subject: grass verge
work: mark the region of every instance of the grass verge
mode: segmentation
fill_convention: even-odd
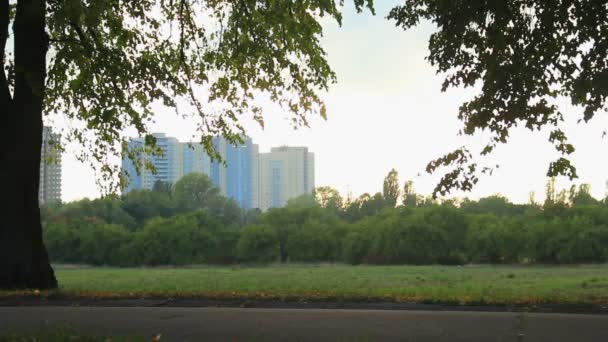
[[[222,267],[206,266],[182,268],[114,268],[70,267],[58,265],[56,269],[61,288],[54,291],[24,291],[0,292],[0,299],[22,298],[50,300],[55,299],[180,299],[280,301],[285,302],[382,302],[469,305],[547,305],[551,304],[608,306],[608,265],[543,267],[501,266],[357,266],[335,265],[279,265],[247,267]]]
[[[37,342],[41,341],[48,342],[64,342],[68,341],[73,342],[137,342],[150,341],[150,339],[146,339],[142,337],[120,337],[98,336],[83,334],[77,330],[63,327],[46,327],[34,332],[26,332],[26,333],[19,331],[4,332],[0,333],[0,342]],[[160,341],[160,335],[152,341]]]

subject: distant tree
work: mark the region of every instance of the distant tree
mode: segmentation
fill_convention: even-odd
[[[291,262],[335,262],[340,256],[340,244],[342,237],[341,226],[335,216],[327,215],[327,211],[321,211],[317,209],[311,209],[308,214],[304,222],[298,227],[292,231],[289,237],[287,247],[289,251],[289,257]]]
[[[297,197],[288,200],[286,206],[288,208],[318,208],[319,204],[317,203],[313,194],[304,194]]]
[[[245,226],[252,225],[260,223],[262,212],[259,208],[252,208],[254,209],[245,210],[243,214],[243,218],[242,225]]]
[[[278,255],[280,262],[285,262],[288,260],[289,254],[287,247],[289,236],[293,229],[295,229],[299,221],[294,212],[293,208],[286,208],[271,208],[264,216],[263,223],[272,228],[273,233],[276,238],[278,250]]]
[[[471,135],[481,131],[490,133],[489,142],[480,155],[489,155],[499,144],[507,143],[513,129],[520,125],[534,131],[544,128],[550,129],[549,140],[562,156],[548,166],[548,176],[564,175],[572,179],[578,175],[568,158],[575,150],[560,127],[566,115],[558,104],[564,97],[574,105],[582,108],[584,113],[578,120],[588,122],[599,112],[607,108],[608,89],[605,85],[608,71],[608,50],[604,41],[608,34],[608,7],[605,0],[586,1],[556,0],[449,1],[441,0],[406,0],[390,12],[388,18],[404,29],[409,29],[424,21],[431,21],[438,30],[430,38],[428,60],[445,76],[442,91],[452,87],[470,87],[479,90],[474,98],[460,106],[459,118],[463,123],[462,134]],[[480,173],[491,171],[492,167],[480,167],[473,159],[473,155],[467,148],[462,147],[430,163],[426,171],[433,172],[444,167],[451,167],[434,190],[434,194],[445,194],[455,188],[469,190],[477,183]]]
[[[398,172],[394,169],[392,169],[385,178],[383,184],[383,197],[388,207],[394,208],[400,196],[400,189],[398,177]]]
[[[370,199],[370,194],[364,193],[358,198],[352,200],[348,197],[345,206],[344,213],[342,214],[345,220],[349,222],[353,222],[358,220],[362,218],[361,209],[362,205]]]
[[[238,258],[244,261],[267,262],[275,262],[279,257],[279,241],[276,230],[274,228],[267,225],[252,225],[243,229],[236,248]]]
[[[200,173],[192,173],[185,176],[176,182],[173,189],[173,197],[178,208],[184,212],[208,209],[212,206],[215,206],[215,212],[222,211],[225,204],[221,197],[220,190],[214,186],[211,180],[207,175]]]
[[[339,211],[343,208],[344,202],[340,194],[336,189],[327,186],[325,187],[320,187],[316,188],[314,193],[315,199],[320,206],[327,209],[337,213]]]
[[[215,214],[222,218],[224,224],[229,226],[230,225],[239,225],[243,214],[243,211],[235,200],[231,198],[226,198],[220,212]]]
[[[532,192],[529,192],[528,201],[528,205],[532,206],[533,207],[537,207],[539,205],[536,201],[536,195],[534,191],[530,191]]]
[[[128,211],[124,210],[121,200],[115,196],[107,196],[105,197],[93,200],[85,199],[68,203],[58,207],[46,216],[46,223],[63,223],[72,226],[79,226],[88,219],[91,219],[101,223],[105,223],[117,225],[130,229],[135,229],[137,222]]]
[[[263,215],[262,220],[262,224],[271,227],[275,232],[278,244],[279,254],[279,261],[284,262],[289,260],[291,256],[290,246],[294,245],[291,241],[308,222],[313,219],[318,219],[328,213],[320,207],[316,202],[313,196],[308,193],[290,200],[287,203],[283,208],[272,208]]]
[[[348,234],[343,241],[343,245],[342,256],[345,261],[350,264],[356,265],[364,262],[369,252],[372,241],[372,237],[369,232],[361,231],[353,231]]]
[[[545,198],[544,207],[549,207],[547,206],[555,205],[557,202],[557,198],[556,181],[555,177],[551,177],[547,182],[546,187],[546,194]]]
[[[372,216],[377,214],[385,208],[388,207],[387,203],[382,193],[377,192],[374,196],[367,199],[362,199],[359,210],[362,217]]]
[[[134,218],[138,226],[142,227],[147,220],[156,217],[161,217],[168,218],[176,213],[175,205],[167,193],[163,192],[156,192],[145,189],[138,189],[130,192],[122,197],[122,208]]]
[[[573,204],[574,202],[575,197],[576,197],[578,192],[577,188],[575,184],[572,184],[568,193],[568,199],[570,204]]]
[[[152,190],[152,191],[157,192],[165,193],[170,195],[172,191],[172,187],[171,183],[162,181],[161,180],[157,180],[154,184]]]
[[[418,206],[431,206],[436,205],[439,203],[437,199],[432,196],[429,195],[429,196],[422,197],[422,199],[419,198],[418,202]]]
[[[571,197],[572,195],[571,201],[572,205],[594,205],[600,202],[593,197],[590,192],[591,188],[589,184],[581,184],[577,191],[574,185],[574,194],[571,188]]]
[[[418,203],[419,199],[419,195],[415,192],[413,181],[409,180],[405,182],[405,183],[403,191],[403,205],[407,207],[416,207]]]
[[[493,214],[497,216],[514,216],[523,212],[525,208],[520,205],[516,205],[512,203],[505,197],[499,194],[482,198],[477,201],[466,201],[461,204],[461,208],[467,213],[482,214]]]
[[[569,204],[568,199],[569,195],[569,191],[565,189],[562,189],[562,190],[558,192],[556,202],[555,202],[558,206],[563,207],[567,206]]]
[[[517,262],[525,249],[525,243],[524,236],[517,227],[517,223],[508,218],[499,219],[496,215],[490,214],[482,214],[474,217],[467,233],[466,242],[466,246],[470,259],[475,262],[488,263],[510,263]]]

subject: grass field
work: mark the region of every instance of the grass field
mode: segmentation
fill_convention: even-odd
[[[36,332],[31,332],[25,333],[21,331],[8,332],[6,331],[0,331],[0,342],[36,342],[40,341],[49,342],[63,342],[67,341],[74,342],[139,342],[150,341],[142,337],[119,337],[95,336],[83,334],[75,330],[61,327],[49,327]]]
[[[552,303],[608,305],[608,265],[553,267],[479,266],[452,267],[448,266],[368,266],[324,265],[287,265],[285,266],[245,267],[138,268],[103,268],[56,266],[56,272],[61,286],[57,292],[39,294],[45,296],[124,298],[156,297],[169,298],[245,299],[331,301],[358,301],[435,302],[470,304],[474,303],[497,304],[543,304]]]

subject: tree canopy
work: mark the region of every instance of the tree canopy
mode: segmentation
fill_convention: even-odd
[[[575,150],[561,127],[567,114],[558,105],[556,100],[565,99],[584,110],[578,121],[588,122],[599,112],[606,109],[608,74],[608,0],[553,0],[455,1],[431,0],[405,0],[404,4],[393,9],[388,17],[401,27],[408,29],[423,21],[432,21],[438,28],[429,41],[429,60],[445,78],[442,89],[444,91],[451,87],[475,87],[479,93],[460,107],[459,118],[464,124],[460,134],[471,135],[483,131],[492,133],[481,155],[489,155],[499,144],[506,143],[513,128],[522,125],[533,131],[545,128],[550,129],[549,141],[562,156],[549,165],[548,176],[564,175],[572,179],[577,177],[577,170],[568,158]],[[428,164],[427,171],[432,172],[444,167],[451,167],[437,186],[434,193],[443,195],[455,188],[469,190],[478,180],[478,175],[492,170],[493,166],[479,167],[468,147],[462,147]]]
[[[383,182],[383,197],[389,206],[394,207],[396,204],[400,196],[400,188],[398,176],[398,172],[394,169],[390,169],[392,170],[388,173]]]
[[[123,153],[140,167],[139,150],[128,150],[125,132],[146,136],[144,150],[161,153],[148,131],[155,106],[165,106],[190,119],[200,136],[204,150],[213,157],[221,157],[212,144],[213,136],[224,136],[230,143],[242,142],[244,118],[248,116],[264,124],[259,102],[267,99],[282,106],[290,116],[294,125],[306,125],[311,115],[327,115],[320,94],[337,78],[326,61],[326,54],[320,44],[322,18],[331,18],[340,23],[343,0],[279,1],[179,0],[97,1],[68,0],[0,0],[0,109],[0,166],[0,177],[12,180],[5,192],[0,195],[0,236],[0,288],[53,288],[57,283],[43,243],[38,199],[40,156],[44,114],[69,122],[65,140],[79,142],[83,147],[77,158],[89,161],[101,174],[100,182],[113,190],[127,181],[118,166],[108,163],[111,157]],[[372,0],[353,0],[358,11],[366,7],[373,11]],[[222,211],[236,213],[234,203],[217,202]],[[9,42],[9,27],[14,29]]]
[[[259,101],[267,99],[279,104],[289,113],[294,125],[306,125],[310,115],[325,114],[325,108],[318,94],[337,79],[326,60],[326,54],[319,42],[322,33],[321,18],[329,17],[340,23],[343,1],[206,1],[192,0],[95,1],[18,0],[12,7],[10,19],[26,15],[25,6],[44,6],[45,32],[48,48],[47,78],[39,89],[45,94],[45,114],[64,116],[75,124],[66,131],[67,139],[84,145],[80,158],[89,160],[107,176],[114,176],[120,170],[107,164],[107,156],[121,154],[126,140],[123,132],[130,130],[142,136],[148,135],[148,126],[153,118],[153,107],[158,104],[174,109],[178,114],[191,117],[201,136],[206,152],[218,158],[211,141],[212,136],[221,135],[236,143],[244,133],[242,122],[247,116],[264,125]],[[354,0],[357,10],[373,9],[371,0]],[[15,61],[12,53],[7,53],[5,64],[12,67]],[[8,72],[8,84],[2,84],[3,90],[13,83],[14,73]],[[155,138],[148,136],[146,143],[153,147]],[[11,24],[5,20],[0,25],[5,30]],[[4,46],[9,33],[0,37]],[[136,158],[135,152],[125,152]]]
[[[133,191],[123,197],[109,196],[103,199],[52,205],[44,210],[44,232],[51,256],[55,262],[124,266],[267,262],[335,262],[385,264],[541,263],[604,263],[608,258],[608,202],[594,199],[589,193],[589,185],[582,184],[559,190],[565,202],[548,202],[545,206],[512,203],[499,195],[479,199],[447,200],[440,203],[403,204],[395,207],[386,201],[368,197],[366,204],[360,207],[323,206],[318,197],[307,195],[290,200],[284,207],[256,213],[256,219],[249,222],[214,208],[192,207],[188,212],[179,206],[176,195],[146,190]],[[151,205],[145,193],[166,196],[174,211],[140,218],[141,211],[132,209]],[[241,216],[252,215],[251,211],[241,212]],[[340,195],[334,190],[325,188],[330,193]]]

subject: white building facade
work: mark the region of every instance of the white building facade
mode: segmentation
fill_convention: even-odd
[[[315,167],[314,154],[308,151],[308,147],[297,147],[281,146],[283,147],[272,148],[270,153],[266,153],[260,154],[260,209],[264,211],[270,208],[282,207],[286,204],[288,200],[298,197],[304,194],[312,194],[315,186]]]
[[[133,162],[124,155],[122,165],[123,172],[128,173],[129,181],[127,186],[123,191],[125,194],[136,189],[147,189],[151,190],[156,182],[160,181],[173,184],[184,176],[184,146],[176,139],[161,133],[152,134],[156,139],[156,146],[163,151],[162,155],[139,154],[139,158],[142,163],[138,174]],[[131,140],[128,145],[129,150],[137,150],[145,147],[145,142],[143,138],[137,138]],[[156,174],[142,165],[148,161],[155,167]]]

